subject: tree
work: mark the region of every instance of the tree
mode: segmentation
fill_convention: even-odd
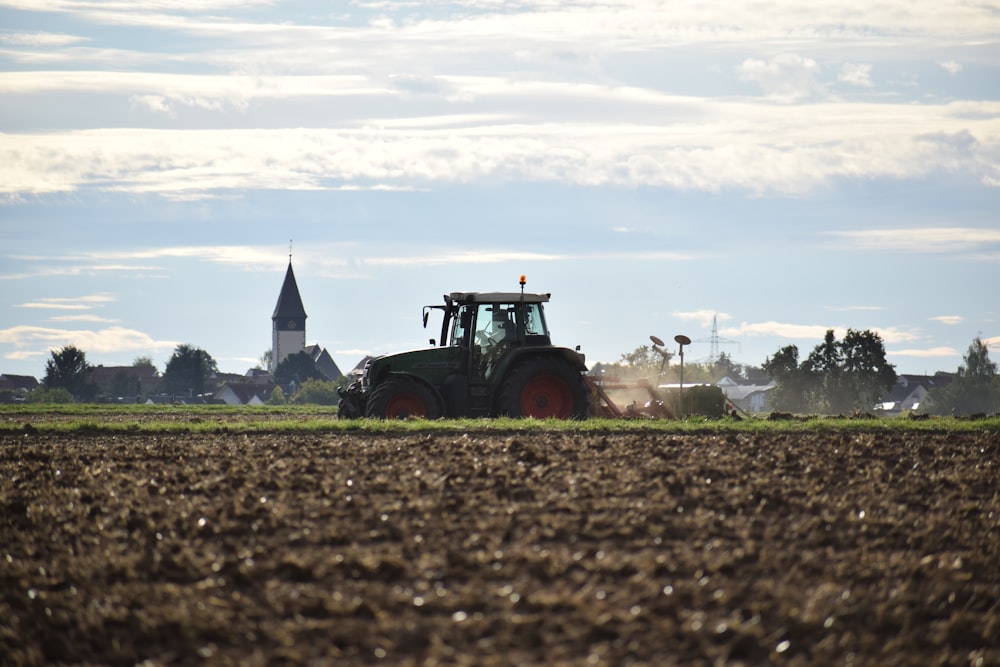
[[[132,364],[133,368],[142,368],[144,367],[151,368],[156,372],[156,367],[151,357],[147,356],[140,356],[135,359]]]
[[[276,383],[286,385],[294,381],[300,385],[310,379],[327,380],[309,354],[303,351],[287,357],[279,363],[274,372],[274,379]]]
[[[748,385],[766,385],[770,383],[772,379],[764,370],[763,368],[750,365],[742,365],[743,375]]]
[[[741,366],[733,362],[730,356],[724,352],[721,352],[716,360],[711,365],[712,374],[719,379],[725,377],[729,377],[734,380],[746,379]]]
[[[762,367],[769,377],[775,381],[776,385],[771,391],[771,403],[775,408],[792,412],[808,412],[810,403],[807,391],[810,381],[808,373],[800,367],[798,346],[791,345],[780,349],[774,356],[766,358]]]
[[[931,392],[928,399],[935,414],[967,414],[990,413],[1000,411],[1000,383],[998,385],[997,364],[989,359],[988,348],[978,336],[970,345],[964,360],[964,365],[959,367],[953,381],[946,387]]]
[[[661,368],[667,371],[667,363],[662,355],[654,347],[643,345],[628,353],[622,354],[618,362],[612,363],[598,363],[593,365],[591,372],[594,376],[610,377],[627,381],[639,378],[647,379],[655,383],[666,381],[664,376],[659,375]],[[666,352],[668,359],[674,355]]]
[[[138,396],[141,392],[141,386],[139,378],[134,372],[130,372],[124,369],[119,369],[114,374],[111,379],[109,390],[112,398],[131,396]]]
[[[823,343],[815,347],[803,363],[801,369],[804,375],[801,379],[808,390],[810,403],[813,410],[823,413],[839,411],[830,404],[838,405],[846,399],[843,395],[841,372],[842,357],[833,329],[826,331]]]
[[[798,364],[798,349],[793,345],[778,351],[773,359],[768,358],[763,367],[777,384],[772,394],[772,404],[779,409],[800,412],[840,413],[871,410],[885,392],[890,391],[897,378],[893,365],[887,363],[881,336],[869,330],[857,331],[848,329],[843,341],[837,341],[833,330],[827,331],[821,344],[816,346],[802,363]]]
[[[78,400],[91,400],[96,392],[96,388],[89,380],[90,365],[87,361],[85,353],[71,344],[51,353],[51,357],[46,364],[46,372],[42,382],[46,389],[64,389]]]
[[[852,408],[868,411],[894,386],[897,376],[893,365],[887,363],[884,346],[881,337],[876,333],[869,330],[859,331],[849,329],[840,345],[842,361],[841,390],[840,395],[842,402],[836,411],[846,411]]]
[[[207,379],[213,374],[217,372],[217,365],[214,359],[208,353],[201,349],[188,344],[182,344],[177,346],[165,368],[162,381],[164,389],[169,394],[190,396],[205,393]]]
[[[663,363],[664,358],[657,350],[650,346],[646,345],[642,345],[629,353],[621,355],[619,363],[633,370],[636,374],[647,375],[657,373]],[[668,359],[674,355],[667,352]]]
[[[268,349],[262,353],[258,360],[257,369],[266,370],[270,372],[274,370],[272,361],[273,359],[273,349]]]

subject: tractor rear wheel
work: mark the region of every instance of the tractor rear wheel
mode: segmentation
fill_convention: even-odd
[[[554,418],[563,419],[584,419],[590,416],[590,398],[588,389],[579,371],[564,359],[553,356],[540,356],[527,359],[515,366],[507,375],[500,390],[497,406],[499,414],[514,417]]]
[[[414,418],[437,419],[441,417],[441,409],[434,393],[425,385],[419,381],[411,378],[392,378],[384,382],[373,390],[367,403],[366,416],[371,418],[386,419],[399,419]]]

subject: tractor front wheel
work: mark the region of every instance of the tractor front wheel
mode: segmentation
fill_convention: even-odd
[[[437,419],[441,417],[441,410],[435,395],[426,385],[412,378],[393,378],[386,381],[373,390],[367,404],[366,417],[381,419],[399,419],[414,418]]]
[[[497,406],[499,414],[514,417],[523,417],[569,419],[584,419],[590,416],[589,392],[579,371],[564,359],[552,356],[542,356],[528,359],[515,366],[508,374],[500,390]]]

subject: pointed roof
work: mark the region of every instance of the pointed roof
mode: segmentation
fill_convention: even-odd
[[[326,348],[321,348],[318,344],[305,346],[305,352],[310,355],[318,370],[330,381],[336,381],[344,375]]]
[[[283,318],[307,318],[298,288],[290,260],[288,266],[283,285],[276,304],[272,319]]]

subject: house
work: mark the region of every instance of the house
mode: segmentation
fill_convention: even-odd
[[[954,374],[939,372],[933,376],[904,374],[897,376],[897,381],[883,402],[876,406],[876,409],[887,416],[894,416],[907,411],[917,411],[925,401],[928,395],[932,390],[942,388],[950,384]]]
[[[215,394],[214,399],[228,405],[264,405],[272,390],[273,386],[250,383],[244,383],[226,382]]]
[[[743,412],[750,414],[770,412],[769,394],[777,384],[773,381],[763,385],[743,385],[736,382],[727,376],[723,378],[717,384],[722,390],[728,401]]]
[[[315,344],[305,347],[305,352],[310,355],[317,368],[329,382],[335,382],[341,378],[343,374],[327,350]]]
[[[36,389],[39,385],[37,379],[31,376],[4,374],[0,374],[0,390],[17,391],[27,392]]]
[[[39,383],[36,378],[29,376],[5,374],[0,374],[0,402],[18,401],[23,400],[27,393],[39,387]]]
[[[247,371],[244,376],[244,381],[254,384],[261,385],[273,384],[273,375],[267,370],[259,368],[252,368]]]
[[[98,387],[98,394],[117,398],[126,396],[135,397],[153,394],[157,390],[159,379],[156,368],[151,365],[125,366],[107,366],[99,365],[90,369],[89,374],[89,381]]]
[[[216,393],[224,387],[228,383],[246,383],[248,378],[244,375],[235,373],[216,372],[209,375],[205,384],[205,388],[206,392]]]

